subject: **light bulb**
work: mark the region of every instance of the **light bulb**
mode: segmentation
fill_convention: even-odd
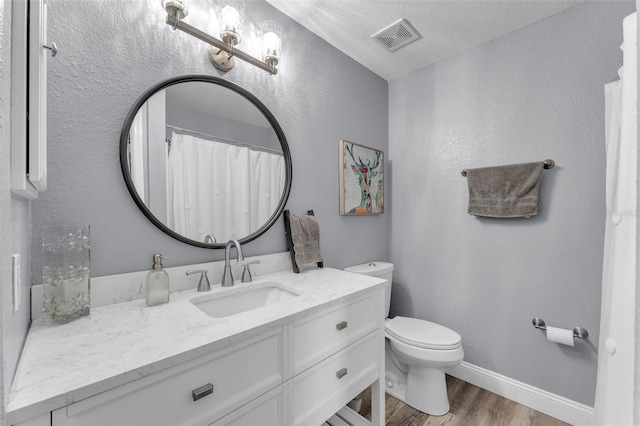
[[[263,45],[264,43],[263,52],[264,50],[263,56],[274,56],[279,57],[279,50],[280,40],[278,35],[272,32],[269,32],[263,35]]]
[[[237,0],[226,0],[221,3],[219,7],[220,36],[225,43],[233,46],[240,43],[241,38],[240,34],[244,10],[244,2]]]
[[[239,26],[240,18],[239,12],[234,8],[230,6],[225,6],[221,12],[221,23],[222,31],[229,31],[236,32]]]
[[[277,65],[280,59],[282,38],[282,26],[278,23],[274,21],[266,21],[261,24],[261,29],[263,34],[262,39],[262,59],[268,64],[274,67]]]

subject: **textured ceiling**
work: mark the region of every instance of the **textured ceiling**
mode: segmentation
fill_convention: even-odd
[[[453,0],[447,1],[423,0],[266,0],[272,5],[323,39],[383,78],[390,81],[518,29],[579,4],[582,1],[504,0],[497,1],[479,0]],[[370,37],[402,18],[406,18],[423,37],[393,52],[388,52]]]

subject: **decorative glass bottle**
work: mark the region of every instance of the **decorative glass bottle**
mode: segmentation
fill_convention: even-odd
[[[43,232],[43,279],[44,295],[42,312],[44,321],[48,323],[64,323],[81,316],[89,316],[90,308],[90,252],[89,225],[85,226],[46,226]]]

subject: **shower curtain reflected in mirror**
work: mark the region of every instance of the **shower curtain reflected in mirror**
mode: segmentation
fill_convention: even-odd
[[[636,313],[636,278],[637,166],[638,156],[637,133],[637,82],[636,13],[624,18],[623,66],[620,70],[620,80],[605,85],[606,171],[606,216],[598,368],[595,408],[596,425],[634,424],[634,391],[636,346],[634,328]]]
[[[141,107],[139,112],[136,116],[132,123],[130,133],[130,148],[129,152],[130,158],[130,169],[131,177],[141,199],[146,203],[149,203],[146,194],[145,169],[145,147],[147,144],[147,139],[144,130],[146,126],[148,118],[148,109],[146,104]]]
[[[174,133],[171,139],[168,167],[168,227],[192,240],[202,241],[211,233],[219,244],[251,234],[266,222],[276,209],[280,201],[282,188],[284,188],[286,169],[283,155],[219,141],[203,139],[187,134]]]

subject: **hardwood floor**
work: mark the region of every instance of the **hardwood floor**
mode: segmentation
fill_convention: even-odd
[[[522,425],[533,426],[564,426],[568,424],[544,414],[453,377],[447,376],[448,393],[451,406],[450,412],[443,416],[430,416],[415,409],[388,395],[385,402],[386,414],[386,426],[422,426],[433,425],[488,426],[518,426]],[[370,388],[365,394],[360,412],[365,418],[370,419],[371,403]]]

